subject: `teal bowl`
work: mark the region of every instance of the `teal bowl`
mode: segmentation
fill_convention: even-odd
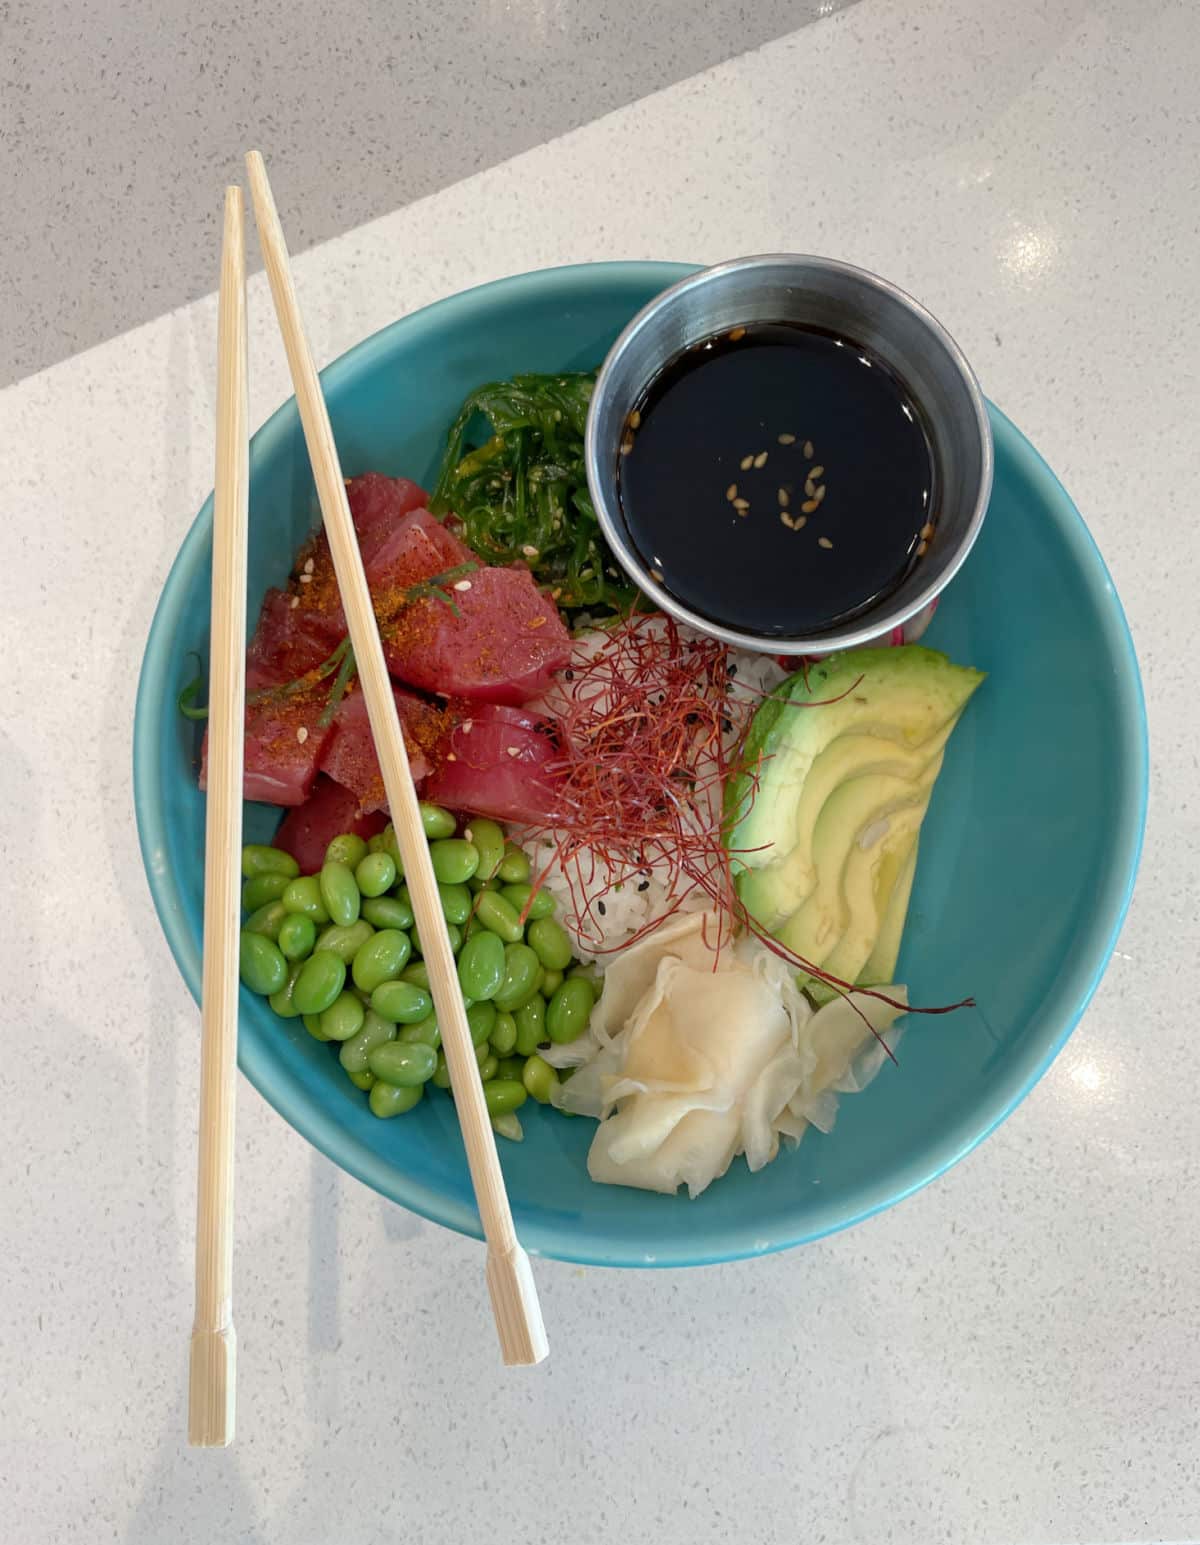
[[[592,1184],[586,1172],[592,1122],[524,1110],[525,1142],[499,1144],[518,1230],[529,1252],[587,1264],[629,1266],[706,1264],[785,1248],[849,1225],[903,1198],[960,1159],[1009,1113],[1045,1071],[1085,1009],[1111,954],[1133,887],[1146,810],[1147,736],[1138,669],[1123,612],[1102,559],[1069,497],[1030,443],[994,408],[995,478],[989,516],[969,560],[944,597],[927,641],[989,674],[951,741],[926,824],[899,974],[915,1002],[942,1003],[974,996],[978,1009],[911,1020],[898,1057],[862,1095],[845,1099],[833,1134],[814,1134],[755,1176],[739,1161],[697,1201]],[[330,366],[322,376],[344,469],[431,478],[447,426],[467,391],[490,377],[595,366],[631,315],[688,269],[674,264],[616,262],[545,271],[499,281],[432,305],[373,336]],[[198,998],[201,976],[204,801],[196,786],[196,729],[176,712],[176,696],[208,649],[212,501],[207,502],[183,543],[157,607],[141,671],[134,729],[134,790],[143,861],[163,929],[190,991]],[[344,1169],[409,1209],[466,1234],[480,1233],[452,1102],[429,1097],[408,1117],[378,1122],[326,1047],[242,991],[239,1059],[246,1076],[287,1121]],[[250,617],[266,587],[283,582],[294,550],[315,521],[315,494],[294,401],[287,402],[253,438],[250,457]],[[279,812],[247,804],[246,840],[268,840]]]

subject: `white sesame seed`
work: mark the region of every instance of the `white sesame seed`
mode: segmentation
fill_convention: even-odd
[[[507,755],[514,758],[519,755],[519,748],[515,746],[507,746],[506,751]]]
[[[825,469],[822,465],[812,466],[810,475],[815,481],[823,475]]]
[[[297,727],[296,736],[297,741],[302,744],[308,739],[309,731],[304,725]]]
[[[308,573],[302,573],[299,577],[299,582],[302,584],[307,584],[312,582],[312,575]]]
[[[806,459],[811,459],[813,455],[813,445],[810,440],[806,440],[802,448],[802,452]]]
[[[620,448],[620,455],[626,455],[633,449],[633,439],[627,436],[621,443]]]
[[[725,497],[731,501],[737,498],[738,486],[735,482],[727,486]]]
[[[522,554],[528,558],[534,558],[539,556],[539,549],[529,543],[522,546]]]
[[[662,584],[664,577],[661,571],[652,567],[649,572],[652,578],[656,582]]]
[[[811,477],[806,478],[804,487],[806,495],[810,498],[815,494],[815,486]]]
[[[754,459],[753,452],[743,457],[740,462],[740,469],[744,471],[748,470],[752,467]]]
[[[815,500],[810,498],[803,503],[801,507],[802,511],[806,514],[811,514],[819,507]]]
[[[730,341],[736,342],[746,335],[747,329],[742,325],[731,330],[729,334]]]
[[[783,525],[791,530],[792,527],[792,518],[786,510],[781,510],[780,515],[780,519]]]
[[[762,451],[753,457],[753,468],[760,469],[766,464],[768,457],[768,451]]]
[[[296,595],[291,598],[290,605],[290,609],[298,609],[300,602],[300,597]]]
[[[306,561],[304,567],[304,572],[308,574],[313,574],[315,567],[315,561],[313,557],[309,557]]]
[[[786,508],[790,502],[790,496],[786,488],[780,487],[777,493],[778,503],[782,508]]]
[[[464,592],[469,591],[472,587],[472,582],[468,579],[461,579],[455,583],[453,588],[459,592]]]
[[[782,433],[777,437],[778,443],[785,446],[794,444],[797,437],[791,433]]]
[[[823,500],[826,493],[826,485],[822,484],[817,487],[813,497],[818,506]]]
[[[802,514],[793,518],[793,530],[801,530],[807,523],[807,515]]]
[[[635,409],[629,415],[628,422],[631,429],[636,429],[640,426],[641,420],[641,415],[639,410]]]
[[[460,727],[463,733],[470,733],[473,727],[473,719],[465,720]]]
[[[733,501],[735,510],[743,512],[749,509],[749,501],[743,498],[738,498]]]
[[[456,762],[457,760],[456,754],[450,751],[447,755],[446,760],[450,762]]]
[[[920,538],[924,541],[928,541],[932,537],[934,529],[932,523],[927,522],[921,529],[919,533]]]
[[[828,537],[823,536],[818,538],[818,545],[825,549],[832,549],[834,544]]]
[[[919,543],[915,554],[919,557],[924,556],[925,552],[927,551],[928,545],[927,541],[924,540]]]

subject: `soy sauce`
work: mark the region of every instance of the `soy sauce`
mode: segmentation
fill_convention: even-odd
[[[656,579],[685,606],[713,622],[766,636],[813,635],[851,619],[895,591],[926,549],[936,520],[936,471],[931,444],[916,402],[904,382],[879,357],[845,336],[781,322],[737,328],[690,348],[664,366],[630,417],[617,468],[620,505],[631,542]]]

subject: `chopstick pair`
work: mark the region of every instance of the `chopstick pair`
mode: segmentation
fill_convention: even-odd
[[[229,1444],[233,1437],[236,1341],[232,1317],[232,1243],[243,741],[248,467],[244,229],[241,189],[227,188],[218,323],[218,374],[202,1018],[202,1057],[196,1267],[196,1311],[191,1343],[189,1443],[208,1446]],[[548,1346],[529,1259],[517,1240],[392,691],[327,410],[302,322],[284,237],[261,156],[253,151],[245,158],[259,238],[288,362],[365,702],[426,963],[486,1245],[486,1278],[505,1365],[530,1365],[546,1357]]]

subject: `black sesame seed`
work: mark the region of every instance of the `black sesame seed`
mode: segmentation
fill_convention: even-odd
[[[731,732],[732,728],[731,720],[727,718],[722,718],[722,731],[727,734]]]
[[[729,678],[733,678],[737,676],[738,668],[736,663],[730,663],[727,672]]]
[[[650,880],[643,880],[638,885],[637,889],[643,892],[649,888]]]
[[[568,668],[565,672],[565,678],[569,681],[574,680],[574,671]]]
[[[539,1052],[550,1048],[552,1044],[550,1041],[544,1041],[536,1044]]]
[[[602,917],[606,915],[606,907],[604,901],[600,900],[597,904],[599,913]]]

